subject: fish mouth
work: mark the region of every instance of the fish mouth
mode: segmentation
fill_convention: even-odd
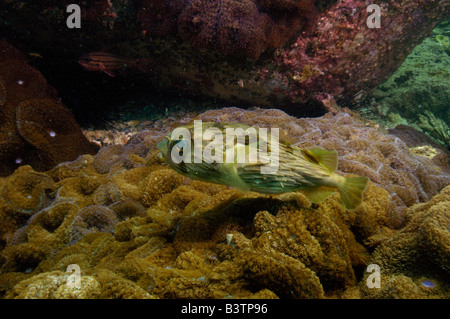
[[[162,151],[167,149],[168,140],[166,139],[163,140],[157,144],[157,148]]]
[[[165,154],[167,153],[168,147],[168,141],[169,140],[165,139],[163,140],[157,144],[157,149],[161,151],[157,154],[158,158],[163,159],[165,158]]]
[[[89,65],[89,63],[90,61],[86,59],[80,58],[78,61],[79,64],[83,66],[85,66]]]
[[[92,64],[92,60],[86,59],[79,59],[78,62],[80,65],[89,71],[95,71],[99,69],[98,66],[96,66]]]

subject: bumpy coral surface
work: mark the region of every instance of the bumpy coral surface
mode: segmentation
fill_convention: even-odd
[[[192,0],[165,1],[145,0],[139,9],[138,16],[141,26],[147,34],[154,36],[178,36],[199,48],[215,50],[227,54],[236,54],[256,59],[269,48],[276,48],[284,43],[309,20],[313,18],[316,11],[313,1],[309,0],[295,1],[259,1],[247,0],[243,1],[229,0],[210,0],[206,1]]]
[[[381,287],[377,289],[369,289],[363,285],[363,297],[368,298],[450,298],[450,281],[448,276],[450,261],[450,238],[449,234],[450,218],[450,186],[446,186],[441,192],[426,203],[415,205],[408,209],[407,214],[408,218],[407,225],[388,241],[377,247],[370,262],[378,265],[381,271],[380,280]]]
[[[251,192],[243,193],[227,186],[195,181],[178,174],[158,161],[156,145],[171,128],[190,119],[160,125],[136,135],[124,146],[107,146],[95,156],[85,155],[72,162],[61,163],[48,172],[37,173],[29,166],[23,166],[9,177],[0,179],[0,186],[3,190],[0,200],[0,295],[5,298],[354,298],[371,296],[360,280],[363,271],[370,261],[379,262],[382,269],[395,272],[397,282],[408,289],[415,278],[440,289],[433,290],[433,296],[444,297],[447,285],[441,274],[448,270],[447,196],[448,187],[431,200],[426,202],[450,181],[448,171],[425,157],[414,155],[400,140],[366,126],[346,113],[314,119],[295,119],[278,110],[244,110],[231,108],[206,112],[196,118],[206,121],[236,121],[257,127],[279,127],[282,138],[303,147],[318,145],[327,148],[336,148],[340,156],[339,170],[343,173],[366,175],[371,178],[362,206],[353,212],[342,209],[337,193],[318,205],[312,205],[301,192],[267,195]],[[421,269],[418,278],[414,273],[415,260],[427,257],[433,266]],[[69,280],[74,265],[80,269],[81,287],[75,289]],[[389,288],[382,288],[374,297],[385,297]],[[413,268],[404,269],[398,256]],[[411,240],[402,245],[404,235]]]
[[[68,110],[57,98],[55,89],[50,86],[40,72],[26,64],[24,56],[15,49],[4,42],[0,42],[0,176],[10,175],[20,165],[28,164],[40,171],[47,170],[61,162],[74,160],[78,156],[82,154],[94,153],[98,150],[97,146],[87,140],[73,116]]]

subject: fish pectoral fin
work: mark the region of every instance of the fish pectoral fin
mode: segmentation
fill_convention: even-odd
[[[336,171],[337,167],[338,158],[337,157],[337,151],[333,150],[334,151],[331,151],[315,147],[317,148],[313,148],[303,151],[307,153],[306,155],[315,162],[327,168],[330,172],[334,173]]]
[[[103,70],[104,73],[111,77],[116,77],[116,74],[111,70]]]
[[[363,194],[369,182],[369,178],[364,176],[357,176],[355,177],[346,177],[343,181],[338,187],[341,197],[341,201],[344,208],[351,210],[358,208],[361,204],[363,200]]]
[[[333,194],[337,192],[337,191],[338,190],[323,186],[317,186],[315,187],[309,187],[301,190],[305,195],[308,199],[310,201],[313,203],[320,203]]]

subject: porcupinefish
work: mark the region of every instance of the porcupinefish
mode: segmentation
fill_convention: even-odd
[[[318,148],[302,149],[283,141],[278,141],[278,134],[257,129],[242,124],[228,123],[219,123],[194,121],[194,123],[178,127],[158,144],[159,157],[163,159],[167,165],[179,173],[194,179],[232,186],[245,191],[249,190],[269,194],[277,194],[301,190],[312,203],[319,203],[337,191],[340,193],[342,206],[347,209],[355,209],[360,206],[369,179],[363,176],[345,177],[336,173],[337,165],[337,152]]]

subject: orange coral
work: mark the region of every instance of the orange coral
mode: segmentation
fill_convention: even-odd
[[[32,214],[44,208],[49,199],[49,194],[55,187],[54,182],[47,174],[35,172],[30,166],[21,166],[13,175],[9,176],[3,189],[1,199],[3,201],[14,209],[18,213]]]
[[[141,202],[128,197],[124,199],[116,202],[107,207],[112,210],[121,220],[125,220],[132,217],[137,216],[145,216],[146,209],[145,208],[141,203]]]
[[[107,232],[112,233],[115,225],[120,221],[114,211],[106,207],[98,205],[93,205],[84,208],[79,211],[77,216],[74,220],[72,226],[71,243],[75,243],[85,236],[90,233],[101,232]]]
[[[313,271],[309,269],[298,260],[287,255],[275,252],[264,255],[249,250],[244,252],[242,256],[243,268],[244,273],[251,283],[253,289],[256,288],[264,287],[273,291],[281,298],[309,298],[311,299],[324,298],[324,293],[319,279]]]
[[[448,280],[450,248],[450,242],[448,234],[448,227],[450,219],[450,186],[446,186],[441,192],[426,203],[414,205],[407,210],[407,225],[400,230],[389,240],[376,248],[370,262],[379,265],[381,272],[381,287],[377,289],[369,289],[362,284],[363,296],[367,298],[436,298],[443,295],[448,297],[450,293],[450,284]]]
[[[203,113],[199,118],[205,120],[234,121],[262,127],[279,127],[283,138],[306,148],[315,144],[336,148],[341,156],[340,168],[346,172],[367,174],[372,180],[366,191],[363,204],[355,211],[345,211],[339,203],[339,195],[334,195],[318,205],[312,205],[301,192],[267,195],[250,192],[244,193],[226,186],[191,180],[154,161],[153,150],[166,131],[166,126],[140,133],[125,147],[107,148],[95,157],[85,155],[70,163],[62,163],[45,173],[38,173],[28,166],[22,167],[8,178],[0,178],[0,188],[5,190],[0,199],[0,243],[0,293],[7,298],[36,297],[35,290],[50,298],[61,296],[79,298],[342,298],[372,297],[381,298],[391,295],[403,298],[412,296],[427,297],[445,296],[449,288],[443,279],[448,269],[448,238],[445,228],[448,221],[448,186],[430,201],[406,209],[406,205],[418,201],[425,201],[448,178],[445,170],[426,158],[417,159],[401,141],[358,123],[348,114],[329,115],[316,119],[295,119],[278,110],[245,111],[233,108]],[[93,289],[75,294],[59,285],[68,274],[60,271],[76,263]],[[365,286],[366,276],[358,283],[360,273],[370,262],[381,265],[383,287],[375,292]],[[109,167],[107,153],[135,160],[129,165],[119,160]],[[405,227],[397,231],[392,227],[400,211],[405,211]],[[425,173],[436,179],[430,184],[420,182]],[[432,289],[420,284],[429,280],[436,286]],[[32,201],[35,195],[43,195],[44,201]],[[25,215],[20,209],[31,210]]]
[[[95,298],[99,296],[101,287],[99,283],[92,277],[88,276],[81,276],[80,280],[81,282],[80,288],[72,287],[67,284],[70,274],[58,271],[47,273],[43,273],[29,279],[21,281],[8,295],[9,298],[30,299],[80,299]]]
[[[122,166],[127,159],[120,156],[123,152],[123,147],[120,145],[113,145],[102,149],[98,152],[98,156],[96,156],[93,164],[98,173],[103,174],[108,173],[111,169],[115,167],[115,165]]]

